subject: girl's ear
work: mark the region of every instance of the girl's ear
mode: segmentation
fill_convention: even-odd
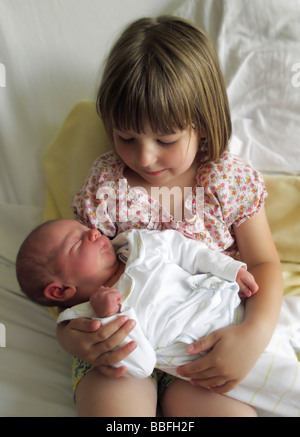
[[[52,282],[45,287],[44,291],[44,295],[49,299],[60,302],[64,302],[72,298],[76,293],[76,287],[71,285],[66,286],[62,284],[59,282]]]

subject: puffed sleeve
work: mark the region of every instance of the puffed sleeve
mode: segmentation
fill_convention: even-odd
[[[228,228],[233,224],[237,226],[243,223],[246,219],[251,218],[260,210],[264,203],[267,193],[262,175],[241,159],[227,152],[223,157],[211,164],[207,165],[200,178],[200,184],[205,187],[205,200],[207,209],[217,218],[218,217]]]

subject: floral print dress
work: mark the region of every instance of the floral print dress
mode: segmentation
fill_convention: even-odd
[[[239,158],[227,152],[220,158],[213,162],[199,166],[196,176],[196,182],[185,199],[184,204],[186,213],[183,218],[177,219],[169,214],[165,208],[156,200],[139,187],[130,187],[124,175],[125,164],[121,160],[114,152],[110,151],[96,159],[89,173],[85,182],[75,197],[72,205],[75,217],[84,224],[92,228],[96,228],[109,237],[113,237],[120,232],[133,228],[162,229],[175,229],[190,238],[202,240],[209,248],[224,252],[234,257],[238,257],[233,230],[233,225],[239,226],[248,218],[253,217],[260,209],[267,194],[261,174],[254,170],[246,163]],[[202,208],[197,207],[200,193]]]

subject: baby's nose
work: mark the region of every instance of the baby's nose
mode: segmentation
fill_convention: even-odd
[[[92,229],[88,231],[88,234],[89,240],[93,242],[93,241],[97,240],[100,235],[100,232],[99,231],[95,229]]]

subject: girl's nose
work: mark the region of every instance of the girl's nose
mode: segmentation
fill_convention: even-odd
[[[155,163],[157,159],[155,151],[153,146],[149,144],[141,144],[137,152],[137,156],[136,159],[138,166],[144,168],[149,167]]]
[[[88,231],[88,239],[93,242],[94,241],[98,239],[100,235],[100,232],[96,229],[92,229]]]

